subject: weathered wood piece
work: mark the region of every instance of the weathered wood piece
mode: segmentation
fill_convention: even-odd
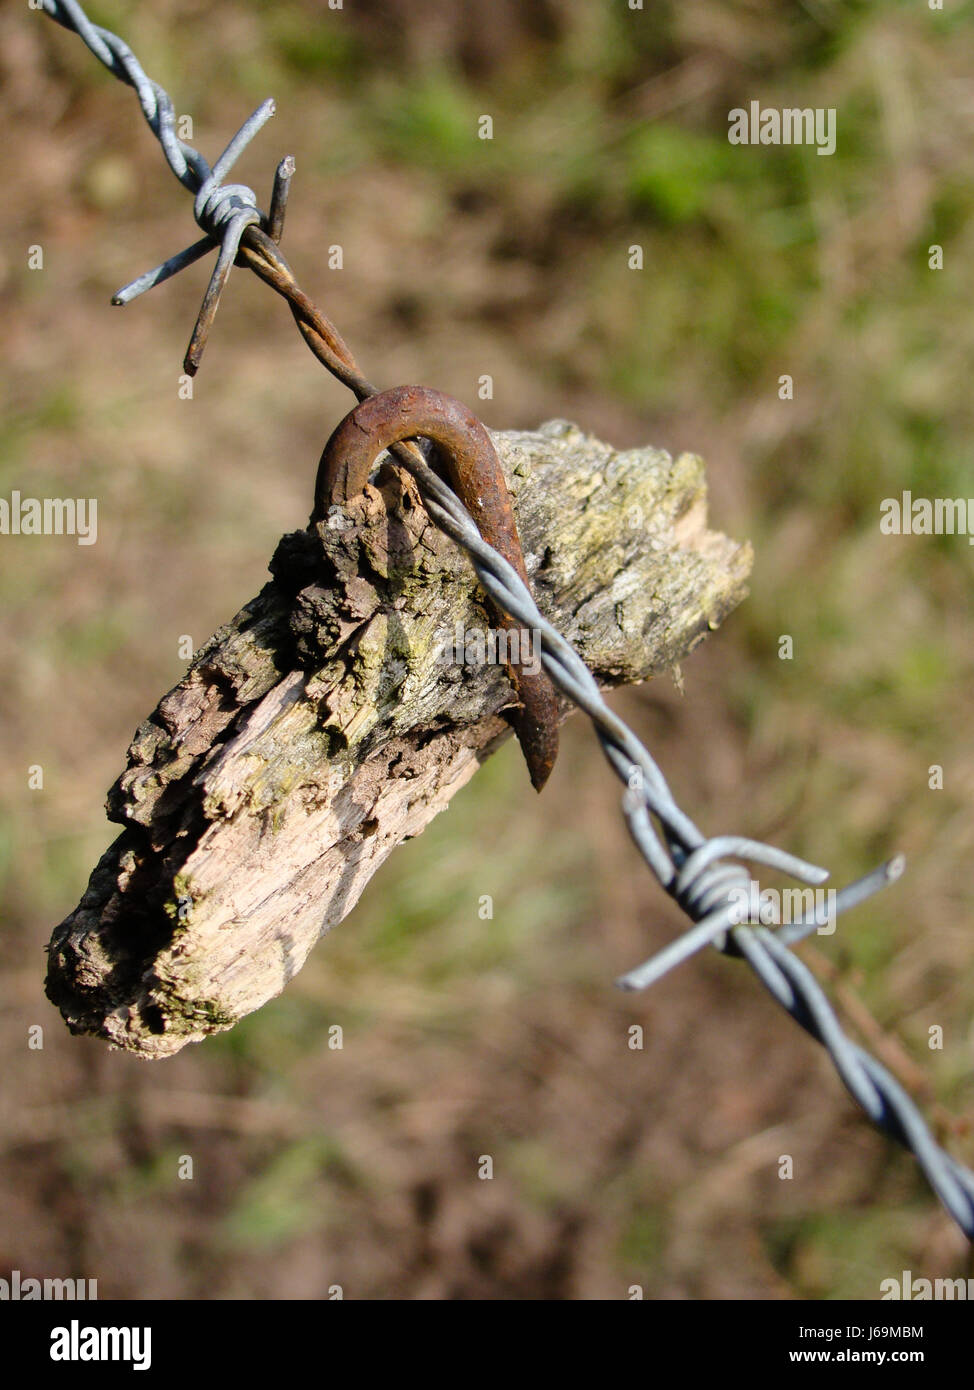
[[[272,582],[200,650],[186,675],[135,733],[126,770],[108,794],[108,815],[125,828],[94,870],[79,906],[52,934],[47,991],[71,1027],[147,1058],[163,1057],[232,1025],[281,991],[322,934],[350,913],[366,883],[398,843],[420,833],[511,731],[502,713],[513,697],[503,665],[446,665],[437,657],[445,637],[489,626],[484,598],[468,559],[428,519],[414,484],[386,460],[366,493],[317,528],[284,536],[271,563]],[[707,529],[705,472],[699,458],[646,448],[619,452],[561,420],[532,431],[492,435],[512,492],[529,573],[539,606],[606,686],[638,682],[674,666],[743,599],[752,549]],[[523,815],[532,814],[534,796],[526,776]]]

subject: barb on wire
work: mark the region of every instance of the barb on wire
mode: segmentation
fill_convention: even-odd
[[[182,184],[195,195],[194,215],[205,218],[207,236],[115,293],[112,303],[125,304],[195,262],[223,241],[209,233],[224,230],[235,246],[234,256],[286,298],[305,341],[321,363],[362,400],[378,391],[362,374],[336,328],[303,293],[278,246],[295,162],[287,155],[277,166],[269,216],[259,212],[254,191],[242,185],[221,186],[217,172],[224,176],[245,146],[274,112],[274,103],[269,99],[245,122],[212,170],[203,156],[177,136],[173,102],[165,90],[147,76],[130,49],[116,34],[91,23],[78,0],[41,0],[44,12],[63,27],[79,35],[91,51],[115,77],[136,89],[145,119],[160,144],[170,168]],[[233,257],[227,255],[218,261],[183,364],[188,373],[195,374]],[[401,446],[404,452],[417,454],[407,446]]]
[[[390,451],[417,480],[432,519],[469,554],[481,583],[498,606],[526,627],[541,633],[541,661],[555,685],[591,718],[609,763],[625,785],[622,807],[632,838],[656,878],[694,923],[684,934],[617,982],[625,989],[644,989],[707,944],[744,959],[776,1000],[828,1052],[844,1084],[875,1125],[913,1152],[931,1187],[968,1238],[974,1239],[974,1174],[937,1146],[912,1098],[880,1063],[847,1037],[817,980],[790,948],[822,923],[814,914],[773,931],[741,915],[752,881],[741,860],[766,865],[814,886],[828,879],[827,871],[776,848],[737,835],[706,838],[677,805],[658,765],[635,735],[604,701],[596,681],[573,648],[541,614],[517,571],[483,539],[461,501],[427,464],[423,449],[412,443],[393,445]],[[219,244],[220,252],[187,356],[186,368],[195,372],[221,292],[234,260],[246,265],[286,299],[304,339],[318,360],[361,400],[378,391],[363,375],[337,329],[302,291],[278,247],[294,160],[286,159],[278,166],[269,216],[260,212],[251,189],[221,183],[239,154],[274,111],[269,101],[250,117],[211,169],[201,155],[176,136],[172,102],[165,91],[147,77],[128,47],[116,35],[91,24],[77,0],[42,0],[44,9],[57,23],[79,34],[93,53],[114,75],[137,90],[143,113],[176,177],[195,195],[194,214],[206,237],[120,292],[114,302],[125,302],[188,265]],[[902,875],[904,860],[897,856],[836,894],[829,918],[853,907]]]
[[[275,112],[274,100],[267,99],[242,125],[211,169],[201,154],[176,135],[173,101],[161,86],[148,78],[129,47],[114,33],[91,23],[77,0],[41,0],[46,13],[64,27],[77,33],[96,57],[118,78],[135,88],[147,123],[162,147],[169,166],[182,184],[194,193],[194,216],[205,237],[130,283],[113,295],[113,304],[124,305],[184,269],[218,246],[219,252],[184,359],[184,371],[193,376],[198,369],[217,309],[246,228],[256,226],[270,230],[275,243],[280,237],[288,188],[295,162],[289,157],[279,165],[270,219],[259,209],[255,192],[244,184],[224,185],[223,181],[244,149]]]
[[[617,982],[629,989],[645,988],[709,941],[743,956],[780,1005],[828,1051],[846,1087],[876,1125],[913,1152],[930,1185],[968,1238],[974,1239],[974,1174],[953,1159],[935,1142],[912,1098],[884,1067],[844,1034],[830,1003],[810,970],[793,955],[781,934],[740,922],[740,892],[747,892],[751,880],[743,866],[725,863],[726,855],[762,863],[810,883],[822,883],[828,872],[781,850],[734,835],[706,839],[678,807],[657,763],[629,728],[605,704],[595,680],[573,648],[542,615],[516,571],[482,540],[472,519],[450,490],[424,462],[409,461],[407,466],[421,488],[431,518],[469,554],[482,584],[495,602],[528,629],[540,632],[542,664],[557,687],[591,717],[607,758],[627,787],[622,805],[633,839],[661,884],[697,924],[664,951]],[[905,860],[898,856],[836,894],[831,916],[850,908],[901,876]],[[784,928],[794,941],[821,924],[816,918]]]

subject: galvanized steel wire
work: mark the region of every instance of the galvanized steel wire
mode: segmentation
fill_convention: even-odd
[[[875,1125],[913,1152],[931,1187],[964,1233],[974,1240],[974,1174],[937,1145],[912,1099],[884,1066],[844,1034],[823,989],[791,947],[822,924],[816,913],[773,930],[742,917],[740,904],[752,880],[741,860],[763,865],[818,887],[829,872],[772,846],[734,835],[707,838],[679,808],[657,763],[631,730],[605,703],[594,677],[571,646],[543,616],[516,570],[482,539],[470,515],[414,445],[394,445],[390,451],[415,478],[432,519],[470,556],[478,577],[491,598],[523,626],[540,634],[542,664],[559,691],[590,716],[610,765],[626,786],[621,805],[633,840],[658,881],[694,924],[651,959],[617,981],[625,989],[645,989],[706,944],[743,958],[779,1004],[827,1050],[845,1086]],[[205,237],[119,291],[113,302],[124,304],[216,248],[219,255],[186,357],[186,370],[195,371],[233,262],[247,265],[287,299],[303,337],[320,361],[361,400],[378,389],[363,376],[336,329],[302,292],[278,247],[293,162],[288,157],[277,168],[270,215],[262,212],[250,187],[222,182],[238,156],[275,110],[269,99],[253,113],[211,168],[201,154],[177,136],[173,103],[164,89],[148,78],[128,46],[116,35],[91,23],[76,0],[41,0],[46,14],[78,35],[115,77],[135,88],[143,113],[175,176],[194,196],[194,215]],[[901,875],[905,863],[899,855],[836,894],[831,917],[848,910]]]

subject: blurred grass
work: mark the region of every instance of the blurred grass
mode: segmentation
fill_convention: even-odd
[[[469,398],[472,372],[499,370],[493,425],[571,414],[616,442],[695,448],[709,460],[716,525],[754,538],[757,562],[751,598],[685,673],[715,671],[714,687],[682,710],[668,694],[625,705],[641,729],[674,710],[660,758],[686,808],[703,826],[771,836],[850,879],[898,847],[911,852],[911,873],[901,886],[820,945],[884,1027],[909,1018],[912,1054],[944,1101],[970,1114],[974,1056],[966,1021],[974,979],[971,939],[971,549],[962,538],[880,538],[877,507],[885,495],[968,495],[973,414],[968,269],[974,249],[974,107],[965,92],[973,54],[970,2],[937,13],[911,3],[657,3],[638,17],[620,4],[361,4],[341,16],[307,0],[253,4],[117,0],[88,7],[93,20],[119,31],[195,122],[207,154],[270,92],[300,164],[287,234],[306,287],[354,336],[372,376],[431,380]],[[43,175],[15,219],[0,289],[27,353],[11,355],[0,444],[0,487],[100,496],[99,557],[5,541],[0,587],[5,665],[0,872],[5,919],[35,950],[74,900],[109,833],[92,814],[133,725],[180,674],[175,638],[188,629],[199,642],[258,587],[275,533],[303,522],[310,468],[324,434],[326,388],[295,346],[268,375],[262,333],[279,349],[289,325],[243,282],[222,309],[192,415],[174,401],[176,369],[199,286],[174,284],[93,330],[83,318],[116,284],[190,240],[188,209],[140,123],[135,103],[70,36],[49,26],[36,58],[46,91],[66,103],[42,138],[71,157],[71,195]],[[714,1155],[666,1147],[679,1122],[652,1090],[643,1127],[660,1149],[637,1163],[622,1137],[588,1209],[592,1172],[574,1151],[615,1104],[612,1031],[630,1019],[607,985],[664,910],[650,885],[625,886],[638,869],[615,822],[615,795],[580,731],[554,803],[526,803],[514,749],[503,752],[418,842],[402,848],[284,996],[186,1061],[194,1083],[308,1101],[352,1066],[359,1100],[334,1099],[345,1123],[376,1128],[343,1158],[337,1128],[284,1142],[257,1175],[233,1166],[214,1241],[276,1249],[331,1228],[331,1164],[384,1191],[407,1168],[386,1154],[389,1106],[401,1120],[407,1154],[426,1132],[448,1187],[467,1160],[462,1093],[503,1135],[512,1208],[556,1223],[566,1205],[600,1225],[591,1294],[635,1279],[675,1297],[710,1288],[704,1240],[693,1273],[676,1255],[667,1164],[708,1166]],[[879,1277],[933,1247],[931,1201],[916,1178],[908,1205],[860,1209],[869,1163],[839,1192],[834,1216],[728,1199],[713,1221],[741,1235],[741,1282],[774,1295],[876,1297]],[[838,151],[729,146],[726,111],[750,101],[837,108]],[[545,1104],[532,1089],[535,1017],[562,1039],[557,1084],[569,1090],[564,1129],[534,1132]],[[21,244],[41,235],[67,309],[56,327],[43,281],[22,269]],[[389,1288],[380,1248],[412,1228],[399,1210],[375,1217],[373,1287]],[[693,985],[673,982],[634,1016],[693,1015]],[[710,766],[698,723],[705,720],[747,786]],[[349,248],[349,272],[330,280],[319,250],[337,239]],[[47,768],[44,796],[23,792],[22,749]],[[339,1022],[360,1058],[326,1054],[324,1036]],[[928,1052],[919,1023],[947,1024],[945,1051]],[[115,166],[87,183],[83,171],[110,142]],[[278,133],[246,163],[266,180]],[[699,987],[727,978],[724,962],[706,962]],[[560,1018],[547,1018],[544,991],[567,995]],[[775,1122],[790,1088],[783,1079],[763,1122]],[[945,767],[944,791],[927,790],[929,765]],[[944,246],[944,270],[927,269],[930,244]],[[25,130],[38,118],[27,102],[11,116]],[[627,269],[630,245],[643,246],[645,270]],[[781,374],[794,377],[794,401],[777,399]],[[476,138],[480,115],[493,117],[494,140]],[[794,638],[794,660],[777,659],[780,635]],[[482,893],[494,897],[493,919],[477,916]],[[843,1099],[830,1112],[841,1145]]]

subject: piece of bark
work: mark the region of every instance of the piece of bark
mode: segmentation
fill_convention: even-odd
[[[233,1024],[280,992],[322,934],[349,914],[366,883],[396,845],[420,833],[511,731],[501,711],[513,701],[504,666],[445,664],[436,657],[445,636],[492,625],[468,558],[429,521],[412,480],[385,462],[373,487],[317,528],[284,536],[271,563],[272,582],[200,650],[186,675],[135,733],[126,770],[109,793],[108,815],[126,828],[97,864],[80,905],[51,936],[47,990],[73,1032],[90,1033],[146,1058],[160,1058]],[[638,682],[674,666],[743,598],[751,548],[707,529],[703,462],[648,448],[618,452],[562,420],[533,431],[493,434],[511,491],[533,590],[542,613],[570,640],[603,686]],[[525,773],[524,816],[532,814],[534,794]]]

